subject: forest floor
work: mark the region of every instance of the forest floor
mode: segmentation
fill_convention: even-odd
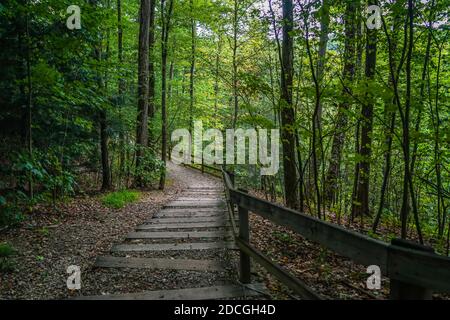
[[[199,179],[210,179],[220,185],[220,180],[191,169],[170,165],[167,189],[163,192],[156,190],[142,192],[140,200],[121,209],[115,210],[103,206],[99,194],[79,196],[66,203],[59,204],[56,209],[40,207],[19,227],[0,232],[0,243],[7,241],[17,252],[12,258],[14,267],[13,271],[0,273],[0,299],[64,299],[73,295],[66,287],[68,265],[78,265],[83,270],[91,270],[97,256],[109,251],[113,243],[117,243],[123,240],[127,233],[150,217],[185,188]],[[252,213],[250,217],[251,235],[251,242],[262,252],[304,281],[320,294],[331,299],[387,299],[389,290],[389,280],[383,277],[381,290],[366,290],[366,281],[369,276],[365,267],[338,256],[283,227],[280,227]],[[266,284],[272,299],[290,299],[295,298],[291,291],[267,273],[263,268],[254,264],[255,280]],[[144,284],[139,283],[144,275],[138,275],[132,279],[116,277],[110,281],[121,284],[120,291],[131,292],[142,289]],[[82,286],[87,286],[89,292],[103,292],[107,286],[110,275],[105,274],[103,281],[95,281],[88,274],[84,283],[82,274]],[[231,260],[238,260],[238,251],[231,251]],[[175,279],[165,279],[169,288]]]
[[[166,190],[164,192],[157,190],[143,191],[139,201],[117,210],[105,207],[102,203],[100,194],[78,196],[65,203],[58,204],[56,208],[48,207],[38,207],[24,222],[20,227],[3,231],[0,235],[0,243],[7,241],[16,250],[16,254],[11,257],[13,265],[13,271],[0,274],[0,299],[59,299],[68,297],[69,293],[66,284],[67,276],[67,267],[71,265],[80,266],[81,270],[89,270],[95,261],[96,256],[104,252],[108,252],[114,242],[121,242],[125,235],[154,214],[166,203],[176,196],[186,185],[186,181],[181,180],[169,173]]]

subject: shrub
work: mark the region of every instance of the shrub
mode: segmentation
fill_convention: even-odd
[[[15,250],[9,243],[5,242],[1,243],[0,244],[0,257],[7,257],[12,255],[15,254],[16,251]]]
[[[127,204],[135,202],[139,199],[140,195],[140,193],[136,191],[126,190],[120,190],[122,191],[113,192],[106,195],[102,198],[102,204],[110,208],[119,209],[125,207]]]
[[[0,244],[0,272],[9,272],[14,270],[14,262],[7,258],[17,253],[16,252],[16,251],[9,243],[5,242],[1,243]]]
[[[0,258],[0,272],[10,272],[14,270],[14,265],[13,261],[10,260],[5,258]]]
[[[141,186],[150,186],[159,180],[161,174],[165,168],[164,164],[155,153],[152,149],[148,148],[143,148],[142,156],[140,159],[140,166],[136,169],[135,174],[138,178]],[[141,148],[140,146],[136,146],[136,148]]]
[[[0,196],[0,226],[13,226],[18,224],[22,221],[24,217],[22,213],[22,209],[20,207],[22,203],[26,203],[27,196],[22,192],[18,191],[8,193],[5,197]]]
[[[46,153],[36,150],[31,157],[27,151],[17,152],[12,154],[10,160],[10,166],[6,166],[0,169],[2,175],[10,178],[16,182],[16,187],[3,194],[0,198],[0,226],[7,225],[15,225],[23,220],[23,212],[30,211],[35,204],[46,199],[45,195],[50,195],[52,203],[55,205],[57,200],[74,193],[75,180],[72,174],[68,171],[64,170],[60,160],[51,149]],[[28,196],[27,185],[32,178],[34,189],[33,199]]]

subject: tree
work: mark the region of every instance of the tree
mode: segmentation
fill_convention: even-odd
[[[161,159],[165,166],[166,165],[167,153],[167,105],[166,107],[167,99],[167,95],[166,91],[167,83],[167,63],[168,45],[170,26],[170,22],[173,10],[173,0],[169,0],[168,9],[165,0],[161,0],[161,19],[162,23],[161,46],[162,46],[161,53],[162,60],[161,63],[161,81],[162,85],[161,90],[161,102],[162,124],[162,138]],[[163,190],[165,186],[166,173],[165,170],[162,170],[160,177],[159,189]]]
[[[194,101],[194,87],[195,65],[195,51],[196,45],[195,47],[196,37],[196,22],[194,16],[194,7],[193,0],[190,1],[191,27],[191,48],[190,67],[190,71],[189,94],[190,99],[189,112],[189,130],[192,134],[193,126]]]
[[[359,1],[347,1],[344,18],[345,30],[344,66],[342,73],[342,77],[343,93],[344,97],[343,102],[339,104],[332,142],[331,154],[325,184],[325,198],[328,203],[333,203],[336,199],[336,194],[339,189],[338,187],[340,174],[342,153],[345,137],[345,130],[348,120],[348,110],[350,107],[349,97],[352,93],[351,86],[355,75],[356,49],[356,33],[357,25],[356,20],[357,6]]]
[[[151,123],[155,116],[156,107],[155,102],[156,97],[155,84],[155,65],[154,61],[155,57],[154,53],[155,47],[155,16],[156,0],[151,0],[150,7],[149,33],[149,94],[149,101],[148,112],[150,123]],[[153,143],[151,136],[149,140],[149,145]],[[149,131],[151,134],[151,129]]]
[[[124,103],[126,86],[125,80],[123,72],[124,65],[123,48],[123,34],[122,11],[122,0],[117,0],[117,45],[118,63],[117,67],[120,78],[118,82],[118,94],[117,103],[120,109],[120,117],[122,121],[122,111]],[[119,132],[120,155],[119,156],[119,184],[121,184],[123,176],[125,172],[125,139],[124,128],[122,127]]]
[[[365,103],[362,107],[361,112],[361,134],[359,152],[359,173],[355,180],[358,181],[357,186],[357,194],[354,203],[354,216],[365,215],[370,215],[369,204],[370,172],[370,168],[372,149],[372,139],[373,121],[374,97],[370,88],[374,78],[376,65],[377,51],[377,28],[368,28],[366,25],[366,49],[365,74],[367,83],[366,88]],[[368,5],[375,5],[375,1],[369,0]]]
[[[136,168],[140,167],[144,153],[144,148],[146,148],[148,144],[148,123],[149,87],[149,39],[150,19],[151,5],[150,0],[141,0],[140,13],[139,45],[138,72],[138,111],[137,124],[136,143],[137,147],[136,156]],[[136,177],[136,182],[138,186],[142,186],[142,182],[139,176]]]
[[[279,106],[281,111],[281,133],[283,153],[283,159],[284,181],[286,205],[291,208],[298,208],[297,184],[295,140],[295,116],[292,104],[293,63],[293,38],[292,34],[293,28],[293,5],[292,0],[283,0],[282,6],[283,16],[283,24],[282,35],[283,37],[281,63],[281,97]]]

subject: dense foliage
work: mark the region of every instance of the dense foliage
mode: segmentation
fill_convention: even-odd
[[[91,176],[102,189],[157,186],[164,187],[165,157],[161,157],[161,150],[170,151],[170,133],[177,128],[192,128],[193,120],[202,120],[205,127],[223,129],[235,127],[279,128],[295,139],[294,174],[284,175],[285,167],[274,177],[260,177],[254,166],[238,166],[233,169],[248,187],[263,189],[268,198],[284,197],[288,205],[326,219],[362,218],[374,221],[372,230],[385,223],[402,227],[395,236],[444,239],[449,229],[450,195],[450,131],[448,43],[448,0],[409,1],[303,0],[299,1],[193,0],[132,1],[128,0],[48,0],[42,1],[4,0],[0,6],[0,107],[1,167],[0,224],[9,224],[21,218],[24,209],[39,201],[56,201],[85,187],[86,176]],[[73,4],[80,5],[82,29],[69,30],[66,26],[67,7]],[[380,4],[382,21],[379,29],[367,29],[367,5]],[[143,49],[148,50],[149,74],[142,74],[142,55]],[[148,141],[142,140],[142,120],[148,125]],[[292,70],[292,85],[282,80]],[[291,107],[295,118],[285,117]],[[291,23],[289,16],[289,3],[293,6]],[[137,93],[144,90],[149,101]],[[142,28],[142,21],[149,23],[149,29]],[[292,40],[292,48],[285,44],[288,38]],[[283,144],[283,151],[294,150]],[[291,59],[293,70],[286,69]],[[142,81],[150,81],[145,89]],[[142,42],[145,34],[149,43]]]

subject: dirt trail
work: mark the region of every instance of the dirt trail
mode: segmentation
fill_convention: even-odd
[[[154,238],[156,234],[165,236],[162,232],[182,232],[203,231],[201,235],[212,236],[207,232],[222,233],[228,229],[221,221],[208,221],[225,215],[218,202],[223,202],[221,180],[197,171],[169,163],[168,170],[167,189],[163,192],[158,190],[143,192],[140,201],[119,210],[108,209],[102,205],[99,196],[77,196],[68,203],[58,205],[58,214],[53,210],[44,211],[38,214],[34,214],[18,228],[8,230],[0,234],[0,242],[8,241],[18,252],[11,258],[14,265],[14,271],[0,274],[0,299],[62,299],[81,296],[129,293],[142,291],[193,287],[203,287],[235,283],[237,265],[235,252],[230,253],[226,246],[217,246],[218,238],[185,239],[181,238],[162,239]],[[130,268],[102,268],[95,265],[97,257],[110,256],[114,258],[134,258],[133,263],[149,262],[141,259],[160,259],[157,263],[163,263],[162,270],[136,267]],[[197,250],[161,250],[145,252],[110,252],[114,245],[127,244],[158,244],[165,248],[179,244],[184,247],[195,240]],[[195,270],[171,270],[165,262],[174,259],[186,259],[207,261],[203,269]],[[81,290],[71,291],[67,289],[67,268],[70,264],[81,267]],[[155,226],[153,218],[159,211],[166,229]],[[208,261],[219,262],[227,267],[218,269],[214,266],[208,265]],[[149,234],[153,232],[149,239],[139,239],[142,234]],[[184,225],[188,216],[196,224]],[[171,208],[161,209],[175,199]],[[208,212],[210,203],[216,212]],[[188,269],[193,269],[189,264],[185,264]],[[180,204],[186,207],[180,211]],[[204,207],[196,210],[199,205]],[[168,226],[171,221],[176,223]]]

